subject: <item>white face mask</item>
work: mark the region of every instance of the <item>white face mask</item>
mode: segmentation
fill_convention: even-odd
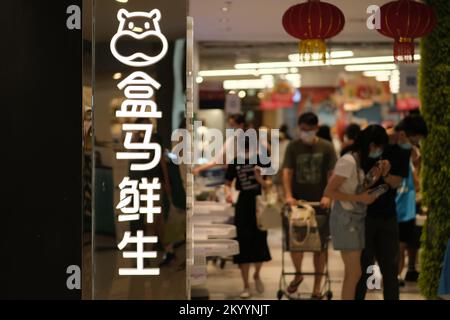
[[[307,144],[311,144],[313,143],[316,136],[316,132],[314,131],[305,131],[301,130],[300,133],[300,138],[303,142]]]

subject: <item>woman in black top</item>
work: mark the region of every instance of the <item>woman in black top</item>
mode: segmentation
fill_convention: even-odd
[[[270,261],[271,257],[267,242],[267,232],[258,229],[256,215],[256,197],[261,194],[261,187],[269,187],[272,181],[261,176],[259,158],[256,165],[252,163],[249,159],[248,143],[246,143],[246,151],[244,159],[241,158],[241,162],[236,158],[233,164],[229,164],[226,172],[227,202],[231,203],[232,199],[230,189],[233,180],[236,180],[236,189],[240,191],[237,203],[235,209],[235,223],[237,230],[237,238],[240,248],[240,253],[234,257],[234,262],[239,264],[244,285],[244,289],[240,298],[250,298],[249,281],[249,274],[250,264],[255,263],[255,270],[254,276],[256,290],[260,293],[264,292],[264,287],[260,277],[260,272],[263,262]],[[239,163],[245,162],[245,165]]]

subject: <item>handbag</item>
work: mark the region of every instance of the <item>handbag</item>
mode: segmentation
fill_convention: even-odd
[[[268,231],[266,230],[277,228],[281,226],[281,204],[279,200],[278,194],[275,188],[272,187],[267,190],[262,190],[262,194],[256,197],[256,206],[257,224],[258,228],[262,231]]]
[[[300,204],[296,206],[291,206],[291,211],[289,219],[289,247],[290,251],[322,251],[322,245],[320,237],[319,230],[314,208],[307,204]]]

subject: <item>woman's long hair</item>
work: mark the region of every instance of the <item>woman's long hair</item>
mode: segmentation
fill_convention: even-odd
[[[370,145],[373,144],[381,148],[383,148],[388,144],[389,140],[386,130],[382,126],[378,125],[370,125],[359,133],[356,139],[355,143],[349,147],[349,150],[354,152],[358,154],[360,159],[360,167],[367,171],[370,149]]]

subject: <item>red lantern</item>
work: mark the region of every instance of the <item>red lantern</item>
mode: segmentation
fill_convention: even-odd
[[[325,39],[332,38],[341,32],[345,23],[345,18],[341,10],[334,5],[318,0],[308,0],[308,2],[295,5],[289,8],[284,14],[282,20],[283,26],[287,33],[296,38],[300,39],[299,48],[300,55],[304,59],[307,55],[310,59],[314,52],[320,53],[324,64],[326,60],[326,48]]]
[[[394,48],[394,53],[395,61],[399,61],[402,56],[402,61],[409,62],[414,62],[414,39],[424,36],[433,30],[437,22],[435,14],[432,8],[428,5],[411,0],[398,0],[383,5],[380,9],[381,24],[378,32],[385,36],[390,37],[395,39]]]

